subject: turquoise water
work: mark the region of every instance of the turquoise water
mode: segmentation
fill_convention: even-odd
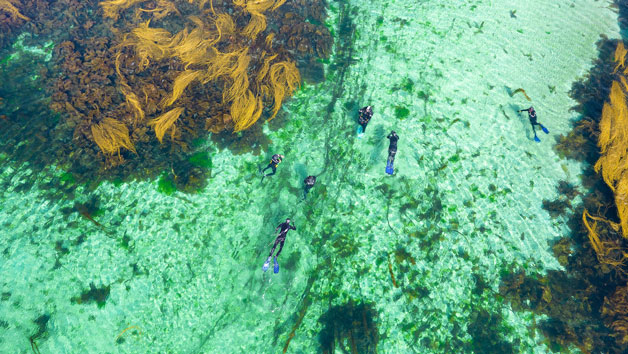
[[[64,173],[53,166],[39,178],[27,164],[0,168],[0,293],[0,348],[7,353],[31,352],[29,338],[41,329],[37,344],[42,353],[281,353],[321,353],[331,331],[351,333],[331,346],[346,351],[393,353],[550,352],[541,333],[531,327],[544,317],[528,312],[516,312],[497,295],[502,272],[518,268],[540,273],[560,267],[548,243],[569,232],[563,217],[552,219],[541,207],[541,200],[556,198],[555,184],[562,179],[579,186],[580,164],[559,158],[552,148],[556,136],[567,133],[576,115],[568,109],[576,104],[567,96],[573,82],[585,75],[597,53],[595,43],[601,34],[618,39],[617,15],[605,1],[475,1],[460,3],[440,1],[330,1],[327,23],[336,41],[322,84],[304,84],[283,107],[287,122],[277,130],[263,129],[271,143],[261,156],[218,150],[210,140],[200,147],[212,153],[213,170],[206,187],[197,193],[160,194],[157,179],[124,183],[102,182],[94,191],[79,185],[73,196],[52,200],[44,196],[51,179]],[[289,233],[280,258],[280,273],[264,272],[260,269],[275,236],[274,228],[289,216],[297,229]],[[541,143],[534,143],[526,116],[515,111],[533,104],[551,135],[540,134]],[[386,175],[387,134],[394,129],[400,136],[394,176]],[[372,104],[375,114],[361,140],[355,136],[357,108]],[[286,155],[276,174],[260,182],[258,171],[275,152]],[[63,212],[77,204],[98,201],[97,225],[78,213]],[[303,201],[302,180],[311,173],[318,176],[317,184]],[[36,180],[28,192],[19,187],[22,180]],[[522,94],[508,94],[522,87],[533,102],[529,103]],[[92,301],[77,301],[89,289]]]

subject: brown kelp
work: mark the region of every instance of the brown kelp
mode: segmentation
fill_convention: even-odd
[[[150,27],[150,21],[145,22],[124,37],[121,47],[129,47],[133,49],[141,64],[139,69],[144,70],[152,60],[158,61],[177,58],[184,66],[184,70],[179,72],[173,83],[171,96],[162,102],[162,106],[166,107],[173,104],[193,81],[197,81],[203,85],[213,84],[218,80],[223,86],[222,105],[230,105],[230,116],[234,124],[233,128],[235,132],[245,130],[255,123],[261,116],[265,100],[273,103],[272,119],[277,114],[284,99],[292,94],[300,82],[300,76],[295,64],[289,60],[278,62],[270,66],[270,60],[277,58],[277,53],[266,58],[266,51],[262,52],[262,65],[258,72],[251,71],[251,48],[243,44],[225,43],[225,50],[220,50],[223,33],[234,35],[238,31],[233,20],[229,14],[221,13],[207,23],[199,17],[191,15],[188,19],[194,27],[191,29],[187,27],[173,35],[164,29]],[[252,39],[260,32],[266,29],[266,21],[262,14],[265,10],[278,8],[282,2],[268,1],[234,1],[235,5],[243,7],[251,16],[250,23],[238,34]],[[121,85],[126,85],[119,70]],[[256,85],[250,85],[253,80]]]
[[[167,170],[178,184],[186,179],[187,155],[197,141],[210,135],[222,148],[231,148],[237,153],[254,150],[257,154],[269,142],[256,122],[276,117],[286,99],[299,87],[303,68],[314,68],[317,73],[322,72],[321,59],[329,54],[332,39],[324,23],[327,2],[319,0],[309,2],[277,1],[190,0],[186,1],[151,0],[63,0],[56,2],[37,0],[9,0],[23,17],[11,15],[0,9],[0,46],[10,43],[26,19],[34,40],[27,38],[24,43],[37,45],[34,39],[51,40],[54,44],[52,60],[39,74],[39,85],[47,88],[53,113],[49,113],[56,126],[36,129],[37,137],[31,140],[39,147],[46,146],[48,153],[40,153],[43,148],[29,149],[41,155],[42,165],[53,162],[72,172],[75,181],[152,176]],[[1,147],[9,151],[22,136],[4,139]],[[11,117],[0,122],[5,125],[18,124],[19,120]],[[195,167],[194,180],[204,180]],[[8,135],[25,129],[5,129]],[[2,103],[10,109],[14,106],[6,100]]]
[[[599,124],[598,146],[600,147],[600,157],[594,167],[596,172],[601,172],[602,177],[615,196],[615,206],[619,222],[614,222],[601,216],[593,216],[585,209],[582,216],[584,225],[588,231],[588,236],[600,262],[608,265],[627,276],[625,264],[628,260],[628,254],[625,249],[625,240],[628,236],[628,207],[626,200],[628,193],[628,165],[627,161],[628,153],[628,107],[624,90],[619,82],[625,82],[624,74],[628,73],[628,68],[624,68],[626,51],[621,41],[616,48],[614,57],[616,65],[614,71],[618,77],[612,82],[609,97],[609,101],[604,103]],[[598,232],[598,224],[604,224],[603,231]],[[616,72],[621,68],[625,69],[620,73]]]

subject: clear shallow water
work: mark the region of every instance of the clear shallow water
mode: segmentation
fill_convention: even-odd
[[[573,103],[567,95],[573,81],[585,74],[596,53],[595,43],[600,34],[618,38],[616,15],[605,3],[589,1],[474,2],[462,5],[433,1],[350,1],[331,4],[329,23],[335,30],[336,43],[351,43],[331,56],[327,80],[320,85],[305,85],[283,109],[288,113],[287,125],[278,131],[265,130],[272,142],[266,154],[281,153],[287,156],[275,175],[260,183],[256,171],[268,158],[250,155],[233,156],[227,149],[213,154],[214,177],[200,194],[165,196],[157,191],[157,180],[122,184],[103,183],[93,192],[78,193],[76,199],[52,202],[42,198],[45,182],[25,194],[16,188],[30,169],[2,168],[0,180],[9,186],[1,192],[0,291],[11,294],[1,304],[0,347],[15,353],[30,351],[28,339],[38,326],[32,321],[48,313],[47,336],[38,343],[42,352],[136,353],[140,352],[205,353],[230,352],[281,353],[289,339],[288,352],[319,352],[324,316],[332,306],[362,301],[373,308],[379,336],[378,353],[499,352],[490,336],[511,344],[516,352],[549,352],[538,332],[528,329],[538,317],[530,313],[516,313],[496,296],[501,271],[520,266],[531,271],[559,268],[547,242],[568,232],[563,219],[551,219],[540,203],[555,196],[555,184],[562,179],[578,185],[579,165],[558,158],[551,148],[555,135],[568,132]],[[292,217],[298,230],[290,232],[280,260],[283,268],[279,274],[262,273],[260,269],[274,236],[274,228],[287,217]],[[520,93],[510,97],[508,91],[522,87],[531,98],[542,123],[552,131],[539,145],[532,141],[526,117],[515,112],[530,105]],[[61,210],[94,198],[99,199],[101,228],[76,213],[65,215]],[[395,177],[384,175],[388,131],[396,130],[400,137]],[[102,306],[72,302],[92,283],[96,287],[110,286],[109,296]],[[370,103],[376,112],[362,140],[355,137],[356,109]],[[308,199],[301,202],[302,179],[310,173],[320,176]],[[137,326],[142,332],[127,331],[122,342],[116,337],[129,326]]]

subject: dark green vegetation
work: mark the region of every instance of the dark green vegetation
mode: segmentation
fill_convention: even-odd
[[[80,296],[72,298],[71,300],[73,303],[82,304],[96,303],[99,309],[100,308],[104,307],[110,293],[110,286],[102,286],[98,288],[93,284],[95,283],[90,283],[90,288],[82,292]]]
[[[158,182],[158,191],[166,195],[172,195],[176,190],[176,186],[173,179],[172,175],[171,175],[167,173],[163,173],[160,178]]]
[[[343,305],[333,306],[318,319],[323,327],[318,337],[322,352],[325,353],[334,353],[337,346],[341,348],[342,352],[354,354],[362,354],[377,353],[377,344],[379,339],[379,335],[376,321],[377,317],[377,313],[374,309],[374,305],[351,301]]]
[[[189,157],[189,162],[193,165],[197,167],[203,167],[201,168],[211,169],[213,165],[212,166],[212,161],[210,156],[208,152],[204,151],[200,152],[195,153]]]
[[[401,120],[402,120],[408,117],[410,113],[409,109],[403,106],[395,106],[395,117]]]

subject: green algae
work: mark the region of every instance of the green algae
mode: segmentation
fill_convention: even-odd
[[[197,152],[191,155],[188,160],[194,166],[203,168],[208,169],[212,168],[213,166],[211,158],[209,154],[209,152],[203,151],[201,152]]]
[[[171,195],[176,192],[177,189],[173,179],[168,173],[163,173],[158,181],[158,186],[157,190],[161,193],[165,194],[166,195]]]
[[[395,116],[398,119],[402,120],[408,117],[410,113],[409,109],[403,106],[395,106],[394,110]]]

